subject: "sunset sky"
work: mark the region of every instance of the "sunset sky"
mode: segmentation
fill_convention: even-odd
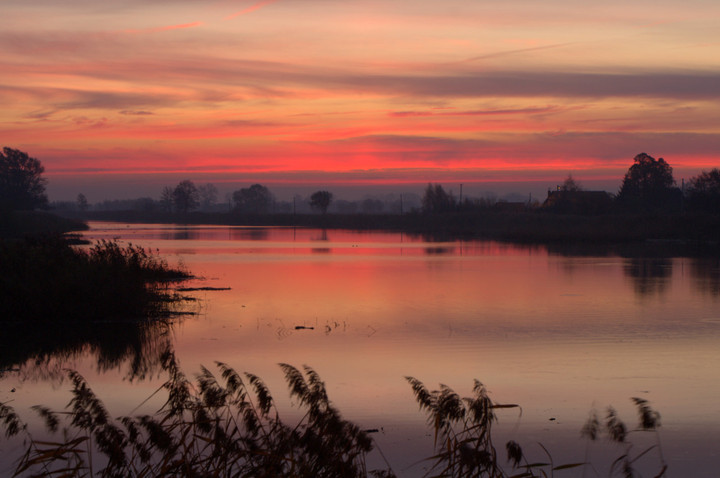
[[[462,183],[470,195],[490,191],[540,194],[572,173],[586,188],[615,191],[635,155],[641,152],[667,159],[678,181],[720,164],[720,3],[715,0],[663,0],[584,2],[565,0],[442,0],[341,1],[319,0],[250,0],[246,1],[134,0],[99,2],[88,0],[2,0],[0,42],[0,144],[25,151],[45,164],[51,200],[72,199],[81,191],[93,202],[109,198],[158,197],[163,186],[185,179],[216,184],[222,193],[259,182],[281,192],[327,188],[340,196],[383,186],[389,191],[418,190],[430,180],[454,187]]]

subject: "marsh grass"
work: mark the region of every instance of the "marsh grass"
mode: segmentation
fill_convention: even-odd
[[[157,255],[133,244],[123,247],[112,241],[101,241],[87,250],[70,246],[63,237],[54,235],[26,239],[22,241],[0,241],[0,322],[43,323],[55,322],[66,323],[103,320],[134,320],[167,315],[171,310],[170,305],[179,301],[181,297],[170,290],[169,285],[174,281],[191,277],[186,271],[171,267]]]
[[[7,439],[23,439],[26,448],[15,464],[13,476],[81,477],[159,477],[172,476],[195,477],[395,477],[393,469],[367,470],[366,457],[374,449],[374,442],[368,433],[342,417],[329,400],[325,384],[312,368],[280,364],[292,401],[301,413],[290,422],[283,420],[269,389],[259,377],[250,373],[239,373],[224,363],[216,362],[216,373],[203,367],[192,383],[180,369],[172,352],[166,352],[162,358],[162,366],[169,378],[153,395],[162,392],[168,397],[156,414],[113,418],[79,373],[66,371],[72,387],[72,397],[65,411],[57,412],[41,406],[32,407],[52,439],[36,439],[8,403],[0,403],[0,423]],[[472,396],[463,398],[445,385],[431,392],[416,378],[406,377],[434,435],[435,454],[422,461],[430,463],[426,476],[443,477],[531,478],[535,477],[576,476],[581,467],[584,476],[588,469],[599,475],[587,462],[555,465],[550,452],[542,445],[543,461],[528,458],[519,443],[513,440],[506,442],[504,452],[498,453],[493,442],[493,427],[500,409],[521,410],[518,405],[493,403],[482,383],[475,381]],[[606,434],[611,442],[621,444],[623,452],[611,465],[609,476],[635,477],[637,463],[659,447],[659,416],[644,399],[633,398],[639,414],[639,426],[630,431],[610,407],[603,422],[594,410],[580,433],[591,443]],[[635,453],[629,436],[641,432],[651,432],[657,436],[657,444]],[[655,478],[663,477],[667,468],[660,452],[660,463]]]
[[[241,374],[223,363],[216,363],[218,376],[203,367],[192,384],[178,368],[172,353],[164,355],[163,366],[170,376],[162,388],[167,394],[167,401],[156,414],[112,419],[100,400],[77,372],[67,371],[72,386],[72,398],[65,412],[55,412],[43,407],[33,407],[48,431],[61,437],[53,440],[35,440],[8,405],[0,403],[0,415],[7,437],[25,434],[27,449],[17,463],[13,476],[91,476],[114,477],[144,476],[331,477],[357,477],[372,474],[365,468],[365,455],[373,449],[371,438],[354,424],[343,419],[329,401],[324,384],[313,369],[305,367],[301,370],[286,364],[281,365],[291,396],[303,413],[299,421],[292,423],[283,421],[268,388],[260,378],[250,373]],[[377,471],[374,476],[393,476],[391,472]]]
[[[565,472],[576,473],[582,468],[582,477],[591,469],[594,476],[600,476],[589,461],[589,444],[605,435],[609,441],[621,445],[623,452],[610,465],[609,476],[638,477],[637,466],[641,460],[647,460],[651,451],[657,450],[657,469],[652,476],[659,478],[666,475],[667,467],[660,446],[660,439],[657,430],[660,425],[660,414],[651,408],[647,399],[631,398],[638,411],[639,421],[637,428],[629,430],[612,407],[608,407],[605,421],[601,423],[596,411],[592,412],[580,433],[589,442],[584,462],[555,464],[551,453],[542,444],[538,444],[544,454],[539,461],[527,456],[518,442],[510,439],[505,445],[506,460],[499,458],[492,437],[493,424],[497,421],[496,410],[514,409],[521,413],[520,405],[495,403],[491,400],[484,385],[475,379],[472,396],[463,398],[447,386],[441,384],[439,390],[428,390],[424,384],[415,378],[406,376],[421,410],[426,413],[428,425],[434,432],[435,455],[424,459],[430,467],[426,477],[544,478],[558,476],[578,476]],[[629,435],[642,432],[655,434],[656,444],[636,452]]]

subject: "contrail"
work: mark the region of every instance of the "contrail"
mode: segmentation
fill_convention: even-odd
[[[227,16],[224,20],[229,20],[237,17],[243,15],[253,12],[269,4],[276,2],[278,0],[262,0],[240,11]]]

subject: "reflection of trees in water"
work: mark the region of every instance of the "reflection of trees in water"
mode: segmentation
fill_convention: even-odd
[[[231,228],[231,240],[239,240],[260,241],[265,240],[269,237],[269,232],[267,228]]]
[[[195,240],[199,238],[199,234],[197,230],[187,227],[189,228],[184,228],[178,229],[173,231],[172,235],[172,239],[177,240]]]
[[[444,247],[441,246],[437,247],[428,247],[424,249],[426,255],[436,255],[451,254],[455,252],[455,247],[447,246]]]
[[[625,274],[632,279],[635,289],[636,294],[642,296],[657,295],[661,295],[665,293],[671,277],[673,264],[671,259],[667,258],[631,258],[626,261],[624,268]]]
[[[329,241],[329,239],[327,229],[322,229],[321,231],[320,229],[320,234],[315,236],[311,237],[310,241],[320,241],[325,242]]]
[[[113,369],[124,370],[126,380],[142,380],[161,371],[161,353],[172,349],[171,331],[172,325],[169,321],[160,321],[69,324],[63,323],[57,325],[36,327],[19,324],[5,324],[3,332],[0,336],[0,348],[3,352],[0,358],[0,370],[18,370],[24,379],[35,380],[56,380],[64,377],[64,371],[72,362],[91,356],[97,363],[97,370],[102,373]]]
[[[720,258],[715,257],[713,258],[695,258],[690,261],[690,270],[695,286],[700,292],[715,296],[720,296]]]
[[[328,236],[327,229],[322,229],[319,236],[315,236],[310,238],[311,241],[324,242],[329,242],[329,238]],[[314,253],[326,254],[331,252],[331,248],[323,247],[314,247],[310,250]]]

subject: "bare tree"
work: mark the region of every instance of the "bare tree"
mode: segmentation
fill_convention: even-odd
[[[199,186],[198,189],[200,200],[200,205],[202,209],[208,210],[212,208],[217,202],[218,195],[218,191],[216,187],[211,183],[207,183],[207,184]]]
[[[329,206],[333,199],[333,195],[328,191],[323,190],[315,192],[311,195],[310,200],[311,207],[314,209],[320,210],[322,214],[326,214]]]
[[[76,203],[78,208],[80,212],[85,212],[88,208],[88,202],[86,197],[84,194],[80,193],[77,197]]]
[[[189,180],[185,180],[180,182],[173,191],[173,203],[177,211],[186,214],[190,211],[197,208],[199,204],[199,194],[197,189],[193,182]]]
[[[174,191],[172,187],[167,186],[163,188],[160,199],[161,206],[164,211],[168,213],[172,213],[173,201],[174,203],[173,193]]]
[[[703,171],[697,176],[690,179],[686,194],[688,207],[689,209],[714,213],[720,212],[720,169],[715,168],[710,171]]]
[[[428,184],[422,199],[422,208],[425,213],[440,213],[449,212],[455,209],[456,205],[456,201],[452,194],[446,192],[442,186],[438,184]]]
[[[565,179],[560,189],[561,191],[570,192],[575,192],[580,191],[584,188],[573,178],[571,174]]]

